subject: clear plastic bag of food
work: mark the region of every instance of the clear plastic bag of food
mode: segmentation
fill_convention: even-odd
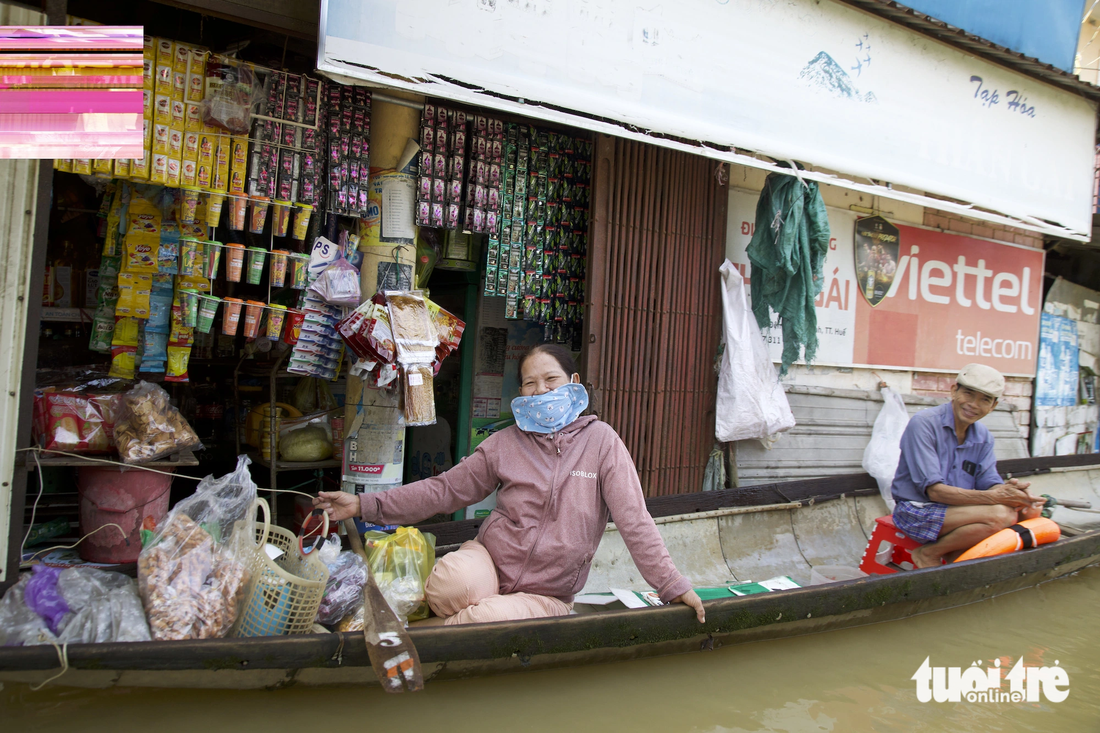
[[[159,640],[218,638],[226,636],[238,618],[240,606],[247,594],[251,570],[258,556],[253,517],[257,500],[256,486],[248,472],[249,458],[240,455],[235,472],[219,478],[208,476],[198,485],[195,494],[176,505],[160,526],[147,535],[143,531],[143,548],[138,561],[138,587],[153,638]]]
[[[374,531],[365,533],[364,538],[371,571],[380,591],[402,623],[428,617],[428,607],[424,597],[424,584],[435,563],[435,537],[412,527],[399,527],[391,534]]]
[[[362,590],[367,578],[367,566],[360,556],[350,551],[338,552],[340,545],[337,537],[336,542],[337,555],[330,559],[322,558],[329,570],[329,577],[317,616],[317,623],[329,625],[337,623],[362,603],[363,594]]]
[[[278,451],[283,460],[298,462],[312,462],[326,460],[331,457],[334,449],[332,435],[331,419],[340,411],[327,411],[292,419],[284,420],[280,423]]]
[[[113,433],[122,405],[122,383],[115,379],[101,379],[97,373],[80,370],[60,370],[49,375],[48,380],[53,383],[41,387],[35,391],[32,418],[36,441],[43,449],[81,453],[108,453],[116,446]]]
[[[202,112],[203,122],[217,126],[234,134],[243,135],[248,133],[253,109],[262,100],[262,85],[257,83],[252,65],[222,56],[210,59],[207,68],[208,86],[209,90],[202,103]]]
[[[438,329],[433,322],[425,299],[420,291],[386,291],[385,296],[390,319],[390,324],[396,345],[397,361],[403,365],[416,364],[431,364],[436,357],[436,347],[439,343]]]
[[[404,389],[404,417],[407,426],[421,426],[435,424],[437,418],[434,397],[434,380],[433,367],[429,365],[415,364],[404,367],[402,384]]]
[[[123,396],[122,416],[115,425],[114,434],[121,460],[129,464],[145,463],[186,449],[199,450],[202,446],[197,435],[175,407],[171,406],[167,392],[157,385],[141,381]]]
[[[354,308],[359,305],[361,294],[359,271],[340,254],[336,260],[325,268],[308,289],[317,295],[330,305]]]

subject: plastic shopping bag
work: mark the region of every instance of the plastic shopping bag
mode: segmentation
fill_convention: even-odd
[[[715,435],[718,441],[727,442],[756,438],[770,448],[770,437],[794,427],[795,420],[762,336],[748,305],[743,278],[731,262],[727,259],[720,268],[723,284],[721,291],[723,304],[723,331],[725,346],[721,362],[718,385]]]
[[[871,439],[865,449],[862,462],[863,467],[878,483],[881,495],[888,508],[892,513],[895,503],[890,490],[900,457],[900,441],[908,423],[909,417],[903,400],[899,394],[888,388],[882,388],[884,404],[874,423]]]
[[[195,639],[224,637],[236,621],[259,550],[255,541],[252,517],[257,496],[256,487],[249,474],[247,456],[240,456],[234,473],[216,479],[212,476],[205,477],[192,496],[182,501],[171,510],[161,526],[147,537],[143,534],[143,547],[138,562],[139,589],[153,637],[157,640]]]
[[[364,536],[370,567],[380,591],[402,623],[428,617],[427,603],[424,599],[424,584],[434,565],[435,559],[435,537],[411,527],[398,527],[393,534],[378,532],[367,532]]]

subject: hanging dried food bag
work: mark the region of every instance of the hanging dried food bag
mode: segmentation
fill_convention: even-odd
[[[157,385],[141,381],[123,396],[123,411],[121,419],[115,424],[114,435],[122,461],[129,464],[144,463],[186,449],[198,449],[202,447],[198,437],[176,408],[170,404],[167,392]]]
[[[439,342],[438,332],[432,321],[425,299],[420,291],[386,291],[385,296],[397,354],[397,360],[401,365],[422,364],[431,364],[436,356],[435,349]]]
[[[325,268],[309,288],[309,291],[314,293],[324,300],[327,304],[335,306],[354,307],[359,305],[361,295],[359,271],[341,255]]]
[[[138,587],[154,640],[168,640],[217,638],[226,636],[236,621],[260,552],[251,518],[257,504],[267,511],[266,503],[257,499],[256,486],[248,473],[249,459],[240,455],[234,473],[216,479],[209,475],[199,483],[195,493],[175,506],[158,529],[143,533],[143,548],[138,560]]]
[[[337,323],[336,327],[346,345],[360,360],[385,364],[392,363],[396,356],[396,348],[389,318],[389,313],[384,303],[384,296],[379,295],[364,303],[346,318]]]
[[[262,96],[262,86],[255,84],[254,73],[250,65],[240,61],[220,56],[208,63],[207,70],[208,91],[202,103],[202,117],[204,123],[211,124],[235,134],[242,135],[249,133],[250,120],[254,104],[259,102]]]
[[[433,425],[436,421],[436,413],[434,397],[434,384],[433,369],[431,365],[410,365],[403,368],[404,404],[404,416],[406,425],[411,426]]]

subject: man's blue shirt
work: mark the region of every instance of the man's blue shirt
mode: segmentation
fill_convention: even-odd
[[[911,418],[901,439],[901,454],[892,486],[892,495],[896,501],[928,502],[927,487],[939,483],[964,489],[985,490],[1004,481],[997,472],[993,446],[993,437],[985,426],[976,422],[968,428],[964,442],[960,445],[957,441],[952,403],[948,403],[918,412]]]

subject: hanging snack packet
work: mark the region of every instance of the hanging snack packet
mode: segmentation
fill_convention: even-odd
[[[178,258],[179,254],[180,228],[173,222],[164,222],[161,226],[161,236],[157,254],[158,273],[176,275],[179,270]]]
[[[185,382],[189,381],[188,370],[188,364],[191,353],[191,346],[169,346],[167,349],[167,368],[165,381],[180,382]]]
[[[309,288],[309,290],[319,296],[328,304],[334,306],[357,307],[359,303],[361,293],[359,272],[341,255],[325,268]]]
[[[430,365],[410,365],[403,368],[404,377],[403,381],[404,393],[404,416],[407,426],[419,426],[436,424],[436,412],[434,396],[434,387],[433,370]]]
[[[437,328],[432,322],[424,297],[420,291],[386,291],[385,296],[397,353],[397,361],[403,365],[418,364],[431,364],[436,355],[435,349],[439,342]]]
[[[116,316],[148,319],[150,311],[150,299],[152,284],[152,277],[148,274],[138,274],[127,272],[119,273],[119,297],[116,307]]]
[[[105,354],[111,352],[111,344],[115,327],[114,308],[109,306],[100,306],[96,310],[93,318],[89,343],[89,350]]]
[[[136,355],[136,347],[130,347],[116,346],[111,349],[112,357],[112,362],[109,371],[109,376],[122,379],[132,379],[135,377]]]

